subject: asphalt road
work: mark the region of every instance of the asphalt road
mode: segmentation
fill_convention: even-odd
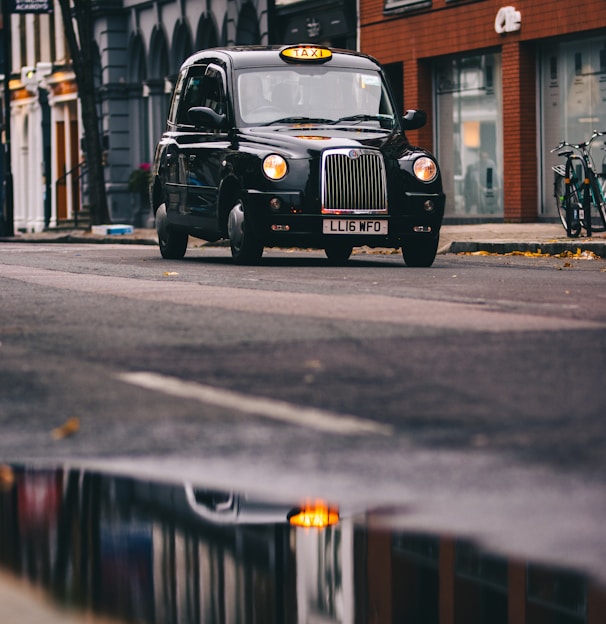
[[[183,262],[162,261],[154,246],[4,244],[0,246],[0,462],[61,462],[169,480],[183,480],[274,495],[322,495],[355,509],[395,505],[398,525],[417,530],[453,531],[481,539],[493,548],[580,567],[606,579],[606,420],[606,260],[510,256],[439,255],[432,269],[406,269],[400,255],[361,254],[344,267],[330,267],[321,252],[267,252],[260,267],[234,267],[223,247],[192,248]]]

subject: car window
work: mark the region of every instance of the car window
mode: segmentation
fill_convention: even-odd
[[[278,67],[243,71],[239,72],[237,79],[239,115],[244,124],[262,124],[289,117],[305,117],[336,122],[346,117],[359,116],[370,117],[357,121],[392,128],[394,121],[394,111],[379,72],[341,69],[316,68],[312,70],[305,68]]]
[[[223,114],[226,112],[225,97],[222,74],[217,68],[209,67],[206,73],[204,82],[203,105],[208,107],[218,114]]]
[[[171,125],[177,123],[177,113],[180,101],[180,97],[182,92],[186,77],[187,74],[184,70],[178,77],[177,81],[174,88],[169,111],[168,117],[168,121]]]
[[[211,67],[206,68],[202,67],[196,67],[191,69],[189,74],[185,80],[177,115],[177,123],[180,125],[192,125],[188,112],[190,108],[195,107],[202,106],[210,108],[218,114],[224,114],[226,109],[223,83],[223,79],[220,71]]]

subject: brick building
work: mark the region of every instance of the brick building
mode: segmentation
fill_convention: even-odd
[[[550,0],[517,0],[513,7],[496,0],[465,1],[451,0],[360,0],[360,49],[382,61],[407,108],[422,108],[429,114],[427,127],[410,135],[411,141],[432,147],[441,164],[447,195],[447,220],[502,220],[522,223],[556,218],[552,166],[558,162],[558,156],[550,151],[562,138],[576,144],[588,138],[594,129],[606,131],[606,3],[602,0],[583,0],[573,8]],[[606,167],[606,154],[596,142],[593,153],[598,168]]]

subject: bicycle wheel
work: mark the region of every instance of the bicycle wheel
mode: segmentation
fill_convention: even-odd
[[[573,160],[569,158],[564,169],[564,176],[556,175],[554,190],[558,209],[558,214],[568,237],[579,237],[581,230],[581,223],[579,217],[580,211],[582,208],[582,194],[580,188],[579,181],[576,175]]]
[[[606,174],[599,174],[590,178],[590,210],[592,231],[597,232],[602,232],[606,231]]]

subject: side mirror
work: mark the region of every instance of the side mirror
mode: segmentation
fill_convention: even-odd
[[[422,127],[426,124],[426,114],[424,111],[412,109],[407,111],[405,115],[402,118],[402,122],[404,130],[414,130],[418,129]]]
[[[197,128],[206,127],[208,128],[219,129],[223,128],[226,116],[217,113],[209,107],[193,107],[188,110],[188,115],[193,125]]]

